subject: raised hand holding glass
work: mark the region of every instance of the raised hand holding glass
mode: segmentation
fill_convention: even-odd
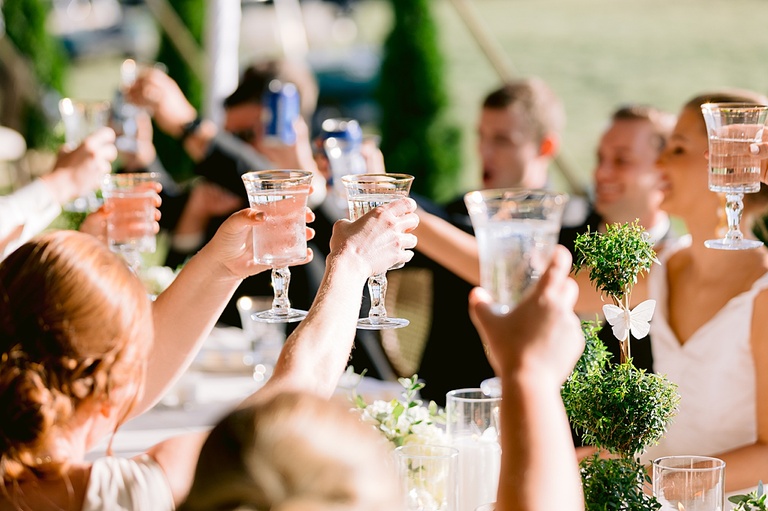
[[[284,323],[300,321],[307,315],[306,311],[291,308],[288,293],[290,277],[288,266],[305,262],[307,255],[306,224],[305,212],[312,178],[312,172],[297,170],[267,170],[247,173],[241,177],[246,188],[251,208],[264,213],[264,221],[253,227],[254,259],[256,263],[270,266],[272,270],[272,284],[275,291],[271,309],[253,315],[253,320],[271,323]]]
[[[342,176],[342,181],[347,191],[350,220],[356,220],[374,208],[401,198],[408,196],[414,177],[404,174],[362,174]],[[409,320],[402,318],[388,318],[385,306],[387,284],[386,273],[381,273],[369,277],[368,286],[371,302],[368,318],[363,318],[358,321],[358,328],[373,330],[399,328],[409,325]],[[404,263],[399,263],[390,268],[390,270],[403,267]]]

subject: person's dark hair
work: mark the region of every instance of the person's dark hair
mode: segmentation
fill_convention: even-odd
[[[547,84],[539,78],[533,77],[506,83],[486,96],[481,107],[485,109],[499,110],[510,108],[516,109],[523,117],[538,143],[549,134],[558,134],[563,130],[565,123],[565,112],[561,101]]]
[[[228,108],[248,103],[253,103],[260,104],[264,93],[267,89],[269,83],[278,77],[279,71],[279,62],[272,60],[252,65],[245,69],[236,90],[224,100],[224,107]]]
[[[273,60],[269,60],[248,66],[242,75],[237,89],[225,99],[223,104],[225,108],[230,108],[245,104],[260,104],[270,82],[275,79],[285,82],[293,83],[298,88],[302,114],[305,119],[309,119],[315,110],[317,102],[318,89],[315,77],[311,69],[305,63]]]
[[[630,104],[624,105],[615,110],[611,117],[612,122],[626,120],[633,121],[631,120],[645,121],[649,122],[653,129],[656,140],[657,147],[659,151],[663,150],[676,122],[676,116],[670,113],[649,105],[637,104]]]

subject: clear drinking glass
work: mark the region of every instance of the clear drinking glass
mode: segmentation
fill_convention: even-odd
[[[343,176],[342,181],[347,191],[350,220],[356,220],[374,208],[408,196],[414,177],[406,174],[364,174]],[[385,306],[387,283],[386,273],[381,273],[369,277],[368,286],[371,301],[371,305],[368,317],[358,320],[358,328],[373,330],[400,328],[409,325],[409,320],[402,318],[388,318]],[[391,266],[390,270],[403,268],[404,262]]]
[[[499,418],[501,398],[487,396],[478,388],[452,390],[446,394],[446,430],[452,446],[459,450],[458,479],[460,510],[473,510],[496,499],[500,472],[501,448],[499,441]]]
[[[743,193],[754,193],[760,190],[760,159],[749,152],[750,145],[761,141],[768,113],[768,106],[742,103],[708,103],[701,106],[707,129],[709,144],[709,190],[724,193],[726,198],[726,211],[728,230],[724,238],[704,241],[707,248],[730,250],[740,250],[757,248],[764,245],[761,241],[744,238],[739,226],[743,208]]]
[[[306,210],[312,176],[311,172],[296,170],[266,170],[246,173],[242,177],[248,195],[251,208],[264,213],[264,221],[253,227],[254,260],[258,264],[269,265],[272,269],[272,281],[274,296],[271,309],[253,314],[253,320],[271,323],[285,323],[301,321],[307,315],[307,311],[291,308],[288,293],[290,278],[289,266],[302,263],[306,260],[307,249],[306,232]]]
[[[65,135],[65,145],[70,149],[74,149],[88,136],[99,129],[108,126],[111,114],[111,104],[107,101],[82,101],[69,98],[62,98],[59,102],[59,111],[64,125]],[[94,191],[73,200],[70,204],[66,205],[65,209],[75,212],[86,212],[95,210],[101,205]]]
[[[563,210],[568,199],[567,194],[543,190],[509,189],[494,189],[467,193],[464,198],[478,243],[480,266],[481,286],[490,293],[496,308],[503,313],[510,311],[548,266],[560,232]],[[493,378],[483,382],[480,387],[489,395],[501,395],[499,379]]]
[[[661,505],[661,511],[722,511],[724,504],[724,488],[725,462],[716,458],[700,456],[670,456],[659,458],[653,461],[653,493]]]
[[[399,447],[395,449],[395,455],[397,466],[406,494],[406,510],[411,511],[458,511],[457,475],[459,451],[454,448],[442,446],[423,444],[414,444]]]
[[[156,237],[154,232],[156,187],[159,177],[158,173],[144,173],[107,174],[102,181],[102,190],[107,215],[106,220],[108,244],[111,250],[121,255],[136,273],[141,265],[141,253],[154,253],[156,249]]]

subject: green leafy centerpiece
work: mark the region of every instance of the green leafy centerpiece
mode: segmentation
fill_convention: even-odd
[[[637,457],[649,446],[658,442],[676,411],[679,400],[675,385],[662,376],[647,373],[635,367],[631,360],[630,340],[632,336],[639,338],[647,335],[655,304],[651,299],[630,310],[631,291],[640,274],[649,270],[656,257],[648,235],[638,223],[608,225],[606,233],[588,232],[576,238],[574,263],[575,272],[588,268],[590,279],[596,289],[613,302],[604,306],[606,318],[621,345],[620,364],[612,364],[606,349],[598,337],[599,322],[584,322],[583,329],[587,343],[584,354],[562,389],[562,397],[570,420],[575,429],[583,434],[584,441],[609,454],[607,458],[596,454],[583,460],[580,465],[587,510],[658,510],[660,506],[656,499],[643,489],[651,480]]]
[[[762,481],[760,481],[756,489],[748,494],[731,496],[728,500],[733,504],[736,504],[732,511],[768,511],[768,503],[765,501],[768,496],[764,492],[764,487]]]

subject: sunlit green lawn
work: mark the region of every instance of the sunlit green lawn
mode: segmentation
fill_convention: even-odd
[[[677,112],[678,108],[696,93],[712,87],[737,86],[768,92],[768,3],[763,0],[598,0],[470,0],[492,37],[499,42],[509,60],[522,75],[537,75],[548,81],[565,102],[568,118],[563,154],[586,183],[590,180],[595,144],[610,112],[619,104],[630,102],[646,102]],[[447,65],[447,82],[451,96],[453,117],[464,125],[467,161],[464,187],[475,185],[477,173],[473,157],[474,121],[482,96],[498,84],[498,78],[483,56],[449,0],[433,0]],[[383,15],[363,20],[379,25]],[[386,9],[387,2],[379,2],[377,8]]]

